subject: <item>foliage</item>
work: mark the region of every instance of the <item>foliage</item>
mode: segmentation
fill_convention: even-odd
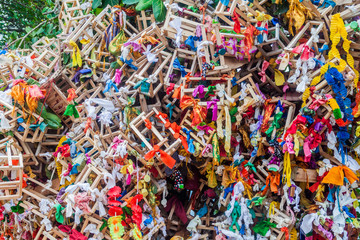
[[[146,10],[152,8],[155,18],[157,22],[162,22],[165,20],[166,14],[166,8],[163,2],[163,0],[123,0],[122,3],[126,5],[130,5],[137,4],[135,8],[136,11],[141,11]],[[93,5],[93,9],[94,9],[101,5],[100,1],[112,1],[110,0],[94,0]]]
[[[23,42],[21,48],[25,49],[30,48],[31,44],[35,42],[39,39],[44,36],[51,38],[60,33],[57,18],[58,13],[52,10],[55,6],[55,0],[12,0],[10,1],[1,1],[0,6],[0,37],[0,48],[4,47],[6,43],[13,43],[10,48],[17,48],[22,41],[22,38],[28,34],[26,38]],[[47,21],[34,30],[33,29],[44,21]]]
[[[57,17],[60,9],[59,0],[13,0],[9,1],[0,1],[0,50],[6,46],[6,44],[10,44],[10,48],[14,49],[16,48],[27,49],[31,48],[31,45],[44,36],[52,38],[61,33]],[[136,10],[139,11],[146,10],[152,8],[156,21],[160,22],[164,21],[166,14],[166,9],[163,0],[93,0],[92,5],[93,13],[97,14],[108,5],[114,6],[120,4],[132,5],[137,3]]]
[[[94,9],[99,8],[104,8],[108,5],[113,6],[118,5],[120,2],[120,0],[94,0],[92,4],[92,8]]]

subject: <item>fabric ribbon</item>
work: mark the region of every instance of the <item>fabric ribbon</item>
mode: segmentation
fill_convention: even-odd
[[[166,94],[168,95],[174,90],[175,84],[174,83],[170,83],[166,90]]]
[[[317,226],[319,231],[323,233],[326,237],[326,239],[332,240],[333,238],[333,236],[331,232],[326,230],[326,229],[323,228],[321,224],[320,224]]]
[[[73,117],[78,118],[80,117],[78,112],[76,108],[77,104],[75,101],[74,104],[68,104],[68,106],[67,106],[65,111],[63,115],[66,116],[75,116]]]
[[[208,109],[212,108],[210,107],[213,106],[212,115],[213,113],[212,117],[212,121],[216,121],[217,119],[217,115],[218,107],[217,102],[220,100],[216,99],[211,100],[213,101],[208,101],[207,104],[207,109]]]
[[[207,109],[204,107],[202,107],[198,105],[199,100],[197,99],[195,100],[191,97],[186,95],[181,99],[180,104],[180,108],[183,110],[189,107],[193,106],[192,119],[192,127],[197,125],[204,121],[205,117],[206,119]]]
[[[171,169],[173,168],[176,162],[171,156],[164,151],[160,149],[161,148],[157,145],[154,145],[152,150],[147,153],[146,154],[144,157],[146,160],[149,160],[154,157],[157,152],[160,153],[160,157],[164,164]]]
[[[146,119],[145,120],[144,119],[146,128],[151,129],[152,127],[152,122],[151,124],[150,120]]]
[[[216,89],[216,86],[208,86],[208,90],[205,94],[204,98],[208,98],[209,96],[213,96],[215,94],[214,90]]]
[[[184,136],[183,137],[180,133],[181,127],[175,122],[171,123],[169,122],[168,121],[165,125],[166,128],[171,127],[173,129],[174,133],[173,135],[175,139],[179,139],[179,137],[185,150],[188,151],[188,145],[187,141]]]
[[[193,139],[191,139],[191,135],[189,134],[193,131],[192,130],[188,130],[185,128],[182,129],[182,130],[187,136],[186,140],[187,142],[188,147],[188,151],[193,154],[195,151],[195,147],[193,143]]]
[[[185,67],[182,65],[181,64],[178,58],[176,58],[173,63],[173,67],[180,70],[182,78],[183,76],[184,78],[187,74],[186,70],[185,72]]]
[[[266,74],[265,72],[268,67],[269,67],[270,63],[268,61],[264,60],[262,65],[262,69],[261,72],[258,73],[259,76],[261,76],[261,80],[263,83],[266,82]]]
[[[176,195],[174,196],[168,200],[167,204],[165,208],[165,211],[169,212],[175,204],[175,211],[176,216],[178,216],[183,223],[184,224],[186,224],[188,221],[188,219],[182,203],[178,198]]]
[[[275,83],[277,86],[281,86],[285,83],[285,79],[283,74],[277,69],[274,69],[275,75]]]
[[[233,30],[237,33],[241,33],[241,25],[239,20],[239,16],[236,12],[235,9],[233,13],[232,19],[234,22],[235,23],[234,26]]]
[[[300,115],[298,115],[297,118],[296,118],[288,129],[284,137],[286,138],[288,134],[295,134],[297,130],[297,124],[302,124],[304,125],[307,121],[308,120],[304,117]]]
[[[59,204],[57,204],[53,207],[56,209],[55,218],[56,216],[56,221],[61,224],[65,223],[64,222],[64,217],[62,213],[62,211],[66,208],[64,208]]]
[[[173,111],[176,106],[170,102],[170,103],[167,104],[166,107],[167,108],[169,109],[169,119],[171,119],[173,114]]]
[[[149,79],[145,78],[144,79],[136,83],[136,85],[132,88],[137,89],[140,87],[141,92],[148,93],[150,88],[150,83],[147,82],[147,80]]]
[[[128,142],[126,140],[122,140],[117,137],[115,137],[113,141],[113,144],[112,149],[114,149],[116,154],[119,154],[120,157],[123,158],[128,154],[127,149]]]
[[[256,233],[260,234],[262,236],[266,236],[267,232],[269,231],[270,227],[275,228],[277,227],[276,223],[274,223],[270,222],[270,219],[269,219],[258,222],[253,228],[253,231]]]
[[[133,50],[133,51],[137,52],[141,50],[141,45],[133,41],[128,41],[122,45],[125,47],[130,46],[131,46]]]
[[[43,122],[36,124],[32,124],[28,127],[34,131],[38,128],[43,132],[44,132],[47,126],[47,124]]]
[[[69,41],[70,46],[74,47],[73,48],[72,61],[72,66],[75,67],[82,67],[81,51],[80,50],[77,44],[72,40]]]
[[[74,88],[71,88],[67,90],[68,94],[67,101],[70,102],[76,98],[77,96]]]
[[[225,113],[225,133],[226,131],[225,140],[225,145],[224,147],[226,152],[228,152],[230,151],[231,143],[231,118],[229,113],[229,109],[227,105],[223,108]]]
[[[278,187],[280,183],[280,176],[279,172],[269,171],[266,180],[266,186],[262,193],[262,196],[264,196],[267,192],[270,187],[271,192],[277,193],[278,191]]]
[[[270,137],[274,129],[278,129],[280,128],[280,124],[279,122],[281,119],[283,115],[283,112],[279,111],[281,112],[276,113],[274,117],[274,119],[271,126],[269,128],[265,133],[266,133],[268,137]]]
[[[235,99],[229,96],[222,85],[218,84],[216,84],[216,88],[218,92],[217,93],[218,97],[223,98],[221,97],[225,97],[230,103],[234,103]]]
[[[4,113],[5,112],[0,110],[0,131],[5,132],[9,131],[9,129],[10,131],[12,127],[10,126],[9,121],[6,117]]]
[[[214,166],[218,166],[220,162],[220,155],[219,142],[218,138],[217,133],[214,133],[212,140],[213,157],[213,164]]]
[[[192,95],[195,99],[198,95],[198,99],[199,97],[200,99],[205,97],[204,86],[205,85],[200,85],[196,86],[196,87],[193,93],[192,94]]]
[[[114,81],[116,84],[120,84],[121,83],[121,79],[123,72],[121,69],[116,69],[115,72],[115,77]]]
[[[134,65],[132,64],[133,60],[134,59],[128,59],[130,60],[126,59],[125,59],[121,57],[120,60],[126,64],[131,68],[136,71],[137,70],[139,69]]]
[[[110,79],[108,80],[107,80],[105,88],[103,91],[104,95],[107,91],[108,93],[111,89],[112,88],[116,91],[114,92],[119,92],[119,90],[114,82]]]
[[[283,182],[287,182],[286,183],[289,188],[291,185],[291,174],[292,170],[291,165],[290,154],[289,152],[285,152],[284,157],[284,163],[283,178]]]
[[[245,38],[244,39],[245,48],[245,52],[248,57],[248,61],[252,60],[251,59],[250,50],[252,49],[254,41],[254,35],[258,35],[260,33],[253,25],[249,24],[249,25],[246,29],[244,33]]]
[[[182,31],[184,31],[181,28],[182,21],[181,23],[181,18],[177,17],[175,17],[170,23],[169,21],[169,26],[175,29],[177,33],[175,35],[175,42],[177,47],[180,48],[181,42]]]
[[[149,44],[148,46],[147,44],[147,48],[146,50],[143,54],[147,57],[148,62],[153,63],[159,62],[158,61],[158,59],[156,57],[157,55],[153,53],[151,53],[151,47],[153,47]]]
[[[78,71],[77,71],[72,79],[72,81],[76,83],[80,82],[80,79],[83,78],[81,75],[85,75],[86,79],[90,77],[87,76],[90,75],[92,73],[91,69],[82,69]]]
[[[206,134],[210,134],[210,131],[213,131],[214,129],[207,125],[201,125],[203,126],[200,125],[196,127],[199,128],[197,129],[204,131],[205,131]]]
[[[343,186],[344,182],[344,176],[351,184],[354,182],[359,180],[359,179],[355,174],[349,167],[345,166],[335,166],[337,167],[332,167],[328,173],[324,178],[321,183],[331,184],[339,186]]]
[[[280,229],[282,230],[280,231],[285,233],[285,239],[288,240],[289,238],[289,229],[287,227],[283,227]]]

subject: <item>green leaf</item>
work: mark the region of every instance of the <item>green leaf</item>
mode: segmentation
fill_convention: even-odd
[[[103,9],[104,8],[96,8],[95,11],[95,15],[97,15],[101,13]]]
[[[34,43],[40,39],[37,37],[31,39],[32,43]]]
[[[50,34],[53,29],[54,25],[55,24],[51,23],[47,25],[46,28],[46,34]]]
[[[123,0],[122,3],[128,5],[130,5],[135,4],[139,2],[139,0]]]
[[[33,29],[31,27],[27,26],[25,29],[26,33],[28,33]]]
[[[44,32],[45,31],[44,26],[40,28],[39,28],[34,35],[34,36],[37,35],[38,35]]]
[[[46,7],[42,9],[42,13],[48,12],[50,10],[48,9],[50,8]]]
[[[92,9],[95,9],[102,5],[102,0],[94,0],[92,4]]]
[[[103,0],[103,3],[104,9],[107,5],[114,6],[119,4],[119,0]]]
[[[166,15],[166,11],[167,11],[165,6],[162,0],[153,0],[152,5],[154,15],[157,22],[163,22],[165,19]]]
[[[135,9],[137,10],[135,11],[140,11],[149,9],[152,5],[152,1],[154,0],[140,0]]]
[[[63,64],[66,65],[70,62],[70,54],[63,53],[62,60],[63,58]]]

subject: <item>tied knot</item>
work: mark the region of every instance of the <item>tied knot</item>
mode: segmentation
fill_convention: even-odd
[[[154,145],[153,148],[154,151],[157,152],[161,149],[160,148],[158,145]]]
[[[262,65],[262,69],[261,72],[258,73],[259,76],[261,76],[261,80],[262,82],[266,82],[266,74],[265,72],[268,67],[270,64],[270,63],[265,60],[264,61]]]

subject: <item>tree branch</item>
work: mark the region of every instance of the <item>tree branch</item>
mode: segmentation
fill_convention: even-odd
[[[60,1],[58,0],[56,0],[55,5],[53,9],[53,10],[43,13],[45,15],[52,14],[50,13],[55,13],[57,10],[60,4]]]
[[[23,32],[24,30],[16,28],[17,29],[13,28],[4,28],[6,29],[1,29],[2,31],[15,32],[13,31],[18,32]]]
[[[53,20],[58,17],[56,16],[52,18],[42,22],[36,26],[23,37],[18,39],[14,41],[9,44],[9,47],[13,44],[17,42],[17,41],[21,39],[21,41],[17,48],[18,49],[20,48],[26,38],[27,37],[34,31],[41,26],[49,21]]]

